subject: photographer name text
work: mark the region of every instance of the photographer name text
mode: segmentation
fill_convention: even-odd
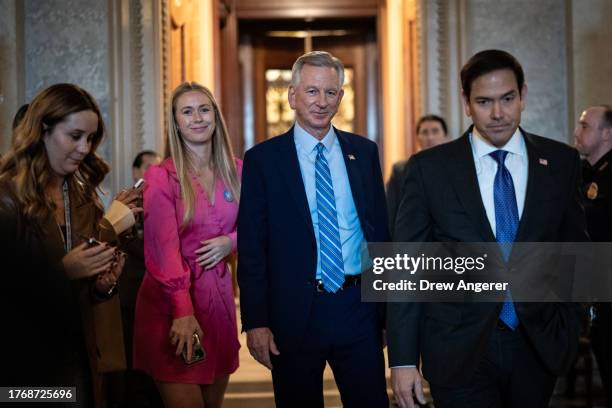
[[[379,291],[443,291],[447,292],[454,291],[469,291],[477,293],[492,291],[506,291],[508,287],[508,282],[467,282],[463,280],[456,282],[432,282],[421,278],[418,283],[414,281],[404,280],[396,282],[386,282],[380,279],[373,281],[372,285],[374,290]]]

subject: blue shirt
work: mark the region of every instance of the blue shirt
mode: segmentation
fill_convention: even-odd
[[[294,128],[294,140],[313,225],[317,247],[317,263],[316,278],[321,279],[321,266],[319,250],[320,246],[319,237],[315,176],[316,145],[320,142],[325,146],[324,155],[328,162],[333,184],[344,267],[345,275],[356,275],[362,273],[362,249],[366,247],[366,243],[354,202],[349,180],[340,144],[332,127],[321,141],[308,133],[296,122]]]

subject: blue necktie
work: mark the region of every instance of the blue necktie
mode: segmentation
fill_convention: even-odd
[[[490,156],[496,160],[498,166],[494,181],[494,200],[496,227],[496,239],[500,244],[504,259],[508,261],[513,243],[515,239],[519,222],[518,211],[514,187],[512,177],[505,165],[505,160],[507,156],[508,152],[503,150],[497,150],[490,153]],[[499,317],[507,326],[513,330],[519,325],[519,320],[514,305],[510,291],[508,291]]]
[[[338,291],[342,286],[344,282],[344,270],[337,215],[333,185],[329,166],[327,160],[323,154],[325,147],[321,142],[316,145],[317,153],[315,164],[315,174],[316,196],[318,218],[321,270],[321,275],[324,287],[328,291],[334,293]]]

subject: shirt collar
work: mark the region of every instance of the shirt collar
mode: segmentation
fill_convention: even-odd
[[[605,169],[609,164],[612,159],[612,150],[610,150],[601,157],[592,167],[592,168],[597,170],[595,171],[601,171]]]
[[[296,120],[294,126],[294,139],[297,147],[304,149],[305,153],[310,153],[314,151],[318,143],[321,142],[326,148],[327,152],[331,151],[331,149],[336,140],[336,134],[332,125],[323,139],[319,141],[318,139],[311,135],[302,128]]]
[[[519,128],[517,128],[512,136],[503,147],[496,147],[489,143],[478,131],[475,126],[470,136],[475,156],[479,159],[490,154],[490,153],[499,149],[507,151],[510,153],[522,156],[526,156],[526,147],[524,139]]]

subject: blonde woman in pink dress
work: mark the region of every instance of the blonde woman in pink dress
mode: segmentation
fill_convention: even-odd
[[[240,190],[241,160],[234,159],[225,124],[216,102],[208,89],[196,83],[182,83],[173,93],[169,109],[168,144],[170,156],[159,165],[151,167],[145,175],[144,210],[144,247],[147,272],[138,294],[134,334],[134,367],[150,374],[156,383],[166,407],[220,407],[229,377],[238,367],[238,342],[232,278],[226,263],[227,256],[236,249],[236,222]],[[194,333],[198,335],[206,354],[205,360],[187,365],[181,355],[184,349],[191,360]]]

